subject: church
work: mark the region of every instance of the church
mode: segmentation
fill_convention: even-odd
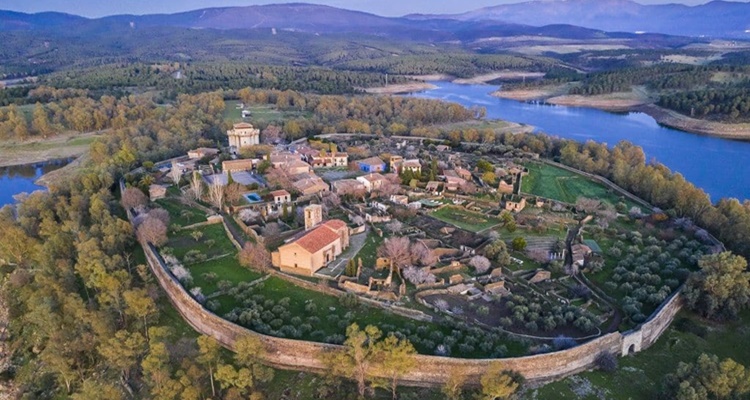
[[[252,124],[246,123],[236,123],[231,130],[227,131],[227,135],[229,140],[229,146],[235,150],[238,150],[243,147],[251,146],[260,144],[260,130],[255,128]]]

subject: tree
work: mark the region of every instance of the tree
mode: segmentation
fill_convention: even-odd
[[[511,243],[513,250],[518,251],[524,251],[527,245],[527,242],[525,238],[520,236],[515,238],[514,238]]]
[[[208,186],[208,196],[209,200],[214,207],[220,210],[224,204],[224,187],[221,182],[217,179],[213,179],[211,183]]]
[[[416,367],[416,360],[414,356],[417,352],[413,345],[405,338],[401,339],[390,333],[386,339],[379,343],[381,368],[386,372],[389,377],[393,400],[397,398],[396,392],[399,378]]]
[[[411,246],[412,262],[415,264],[419,263],[421,265],[427,267],[431,267],[435,265],[439,260],[438,256],[436,255],[434,251],[421,242],[418,242]]]
[[[366,381],[374,364],[378,361],[381,349],[377,342],[383,334],[376,326],[367,325],[364,330],[360,330],[359,326],[355,323],[347,327],[346,334],[347,338],[344,343],[344,350],[333,350],[325,356],[324,362],[335,375],[344,376],[353,379],[357,382],[357,388],[360,397],[364,397],[366,389]]]
[[[203,192],[203,183],[202,176],[199,171],[194,171],[191,177],[190,184],[189,193],[193,200],[197,200],[201,199]]]
[[[478,274],[482,274],[487,272],[490,269],[491,265],[490,261],[486,257],[482,256],[475,256],[470,259],[469,265],[475,269]]]
[[[583,197],[579,197],[576,201],[575,205],[577,210],[582,211],[588,214],[592,214],[596,212],[602,204],[600,200],[589,198]]]
[[[488,368],[486,372],[480,377],[481,389],[481,399],[486,400],[491,400],[508,399],[519,387],[518,377],[512,371],[505,371],[500,363],[493,363]]]
[[[33,113],[32,128],[41,135],[45,138],[52,133],[52,128],[50,125],[49,118],[47,112],[40,102],[36,102]]]
[[[261,132],[261,136],[263,143],[275,143],[283,138],[283,132],[281,128],[275,125],[269,125]]]
[[[490,259],[492,259],[501,266],[505,266],[509,265],[511,261],[510,256],[507,250],[507,247],[504,241],[500,239],[496,239],[496,240],[484,247],[484,255]]]
[[[126,310],[126,314],[143,321],[144,334],[148,335],[148,319],[158,314],[158,309],[154,301],[145,289],[134,289],[123,292],[123,298],[127,306]]]
[[[214,338],[204,335],[200,335],[197,340],[199,351],[198,357],[195,359],[198,363],[204,366],[208,369],[211,384],[212,394],[215,398],[216,394],[214,380],[214,371],[216,371],[220,357],[220,352],[221,348],[218,342]]]
[[[441,389],[441,393],[449,400],[462,400],[463,396],[463,388],[466,383],[466,373],[463,371],[452,371],[447,380]]]
[[[410,243],[409,238],[405,237],[395,237],[386,239],[382,245],[378,247],[377,252],[378,256],[387,258],[396,266],[400,268],[409,264],[411,260]]]
[[[253,268],[262,270],[271,268],[271,255],[267,248],[261,243],[247,241],[238,255],[238,259],[241,265],[249,268]]]
[[[126,381],[129,379],[130,372],[137,364],[140,357],[146,352],[146,340],[143,335],[137,332],[129,332],[125,330],[119,330],[114,336],[98,346],[97,350],[107,361],[112,366],[120,370],[123,377]]]
[[[681,400],[723,400],[747,398],[750,393],[750,371],[730,358],[720,361],[716,355],[701,354],[695,363],[679,363],[676,371],[664,378],[661,394],[666,398]]]
[[[403,225],[400,221],[396,220],[394,220],[386,224],[385,228],[390,232],[393,234],[399,234],[403,229]]]
[[[183,172],[182,168],[173,163],[172,167],[169,172],[168,174],[169,178],[173,181],[174,184],[179,186],[179,184],[183,174]]]
[[[144,193],[140,189],[132,187],[128,187],[122,192],[121,197],[121,203],[124,208],[128,209],[142,209],[148,205],[148,199]]]
[[[235,204],[240,201],[243,191],[244,193],[244,188],[240,184],[235,182],[227,185],[225,189],[225,195],[226,201],[230,204]]]
[[[481,177],[483,182],[488,185],[494,185],[496,182],[497,178],[494,172],[484,172]]]
[[[139,238],[156,246],[159,247],[167,243],[168,239],[167,234],[167,227],[161,220],[147,216],[143,222],[138,227],[136,231]]]
[[[700,271],[693,273],[688,279],[684,292],[684,296],[687,306],[708,318],[717,319],[735,319],[739,312],[747,307],[750,302],[750,273],[746,271],[747,263],[743,257],[727,252],[722,253],[703,256],[698,263]]]

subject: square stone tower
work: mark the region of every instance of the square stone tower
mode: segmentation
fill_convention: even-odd
[[[321,223],[323,218],[322,209],[321,205],[314,204],[308,206],[304,208],[305,222],[305,230],[309,230]]]
[[[227,132],[230,147],[233,147],[238,150],[243,147],[258,145],[260,142],[260,130],[255,128],[252,124],[246,123],[238,123],[233,125],[233,129],[228,131]]]

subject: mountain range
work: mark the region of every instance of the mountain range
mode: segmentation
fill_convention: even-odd
[[[372,14],[313,4],[295,3],[240,7],[209,8],[173,14],[131,15],[119,15],[93,19],[67,14],[51,12],[28,14],[10,11],[0,11],[0,31],[75,31],[79,33],[98,33],[146,27],[173,27],[222,30],[268,28],[315,33],[339,33],[352,32],[381,36],[436,40],[452,40],[475,36],[473,32],[484,31],[514,34],[541,34],[535,27],[554,25],[579,26],[593,31],[576,30],[576,35],[591,36],[597,31],[637,33],[646,32],[672,35],[741,38],[750,38],[750,3],[715,1],[699,6],[688,6],[675,4],[655,5],[644,5],[628,0],[535,0],[522,3],[494,6],[455,15],[409,15],[398,18],[383,17]]]

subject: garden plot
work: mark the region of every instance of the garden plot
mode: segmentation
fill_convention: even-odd
[[[579,174],[547,164],[530,163],[525,166],[529,169],[529,174],[522,179],[522,192],[572,204],[580,197],[592,198],[604,201],[614,205],[623,201],[630,207],[636,205],[630,201],[625,201],[623,197],[601,184]]]
[[[496,218],[479,213],[467,210],[461,207],[447,206],[429,214],[434,218],[463,229],[476,233],[490,228],[500,224],[501,222]]]

